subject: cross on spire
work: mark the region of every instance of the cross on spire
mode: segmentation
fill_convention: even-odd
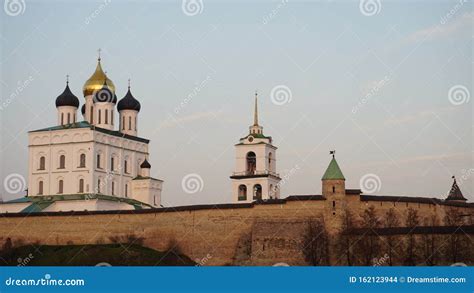
[[[332,157],[335,158],[335,154],[336,152],[337,151],[334,150],[330,151],[330,155],[334,156]]]
[[[66,82],[68,86],[69,80],[69,76],[67,73],[66,78]]]
[[[100,63],[101,59],[101,50],[99,47],[98,52],[98,60]]]
[[[129,77],[128,82],[128,89],[130,89],[130,85],[131,79]]]

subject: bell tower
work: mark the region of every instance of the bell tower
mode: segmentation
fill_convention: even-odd
[[[236,160],[235,171],[230,177],[232,180],[232,202],[237,203],[248,203],[248,202],[280,198],[279,182],[281,179],[276,172],[276,153],[277,147],[272,144],[272,137],[263,135],[263,127],[258,124],[258,96],[256,92],[255,96],[254,115],[254,123],[250,126],[248,135],[240,139],[239,143],[235,145],[236,151]]]

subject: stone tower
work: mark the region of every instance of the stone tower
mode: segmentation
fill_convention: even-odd
[[[331,151],[332,158],[322,178],[322,195],[326,198],[330,205],[332,210],[335,212],[336,209],[340,209],[344,199],[345,193],[345,178],[335,158],[335,151]]]

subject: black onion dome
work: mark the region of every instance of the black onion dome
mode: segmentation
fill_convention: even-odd
[[[69,84],[67,84],[65,89],[62,94],[58,96],[55,103],[56,105],[56,107],[65,106],[72,106],[76,108],[80,107],[79,106],[79,100],[71,91],[68,85]]]
[[[141,108],[141,106],[138,100],[135,99],[131,93],[130,88],[129,88],[125,97],[120,100],[117,107],[118,111],[125,110],[134,110],[139,112]]]
[[[81,111],[82,115],[85,115],[86,110],[85,105],[84,103],[81,108]]]
[[[93,99],[94,103],[99,102],[107,102],[116,104],[117,102],[117,97],[115,94],[107,84],[105,80],[104,84],[101,89],[96,91],[94,94]]]
[[[140,166],[140,168],[144,169],[147,168],[145,169],[150,169],[151,167],[150,163],[146,160],[148,159],[145,159]]]

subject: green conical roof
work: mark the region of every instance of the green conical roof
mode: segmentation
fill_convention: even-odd
[[[322,178],[322,180],[335,180],[333,179],[345,180],[344,176],[337,162],[334,157],[333,157],[327,169]]]

